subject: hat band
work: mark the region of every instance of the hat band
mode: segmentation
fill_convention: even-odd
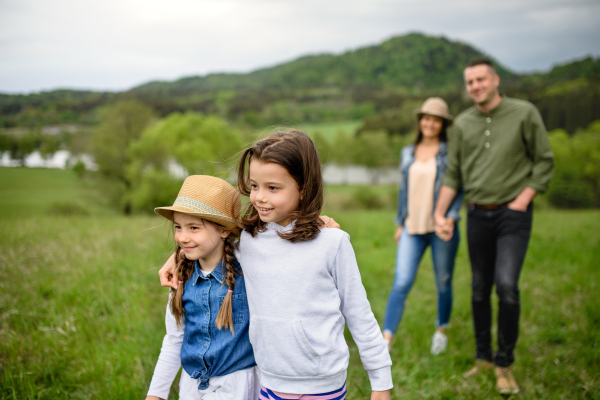
[[[186,197],[178,197],[175,201],[174,206],[180,206],[188,208],[196,212],[216,215],[224,217],[229,219],[233,218],[203,203],[194,199]]]

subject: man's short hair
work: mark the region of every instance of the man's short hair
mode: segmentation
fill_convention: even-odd
[[[467,68],[476,66],[481,65],[487,65],[492,73],[496,75],[496,71],[492,61],[486,58],[478,58],[480,59],[475,59],[467,63],[465,69]]]

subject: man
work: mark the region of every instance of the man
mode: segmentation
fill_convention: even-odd
[[[530,237],[532,217],[532,200],[536,194],[546,191],[554,170],[553,155],[540,114],[531,103],[502,96],[498,90],[500,79],[490,61],[482,59],[469,63],[464,72],[466,88],[475,105],[462,113],[455,120],[449,146],[449,163],[435,212],[436,232],[442,239],[448,240],[452,236],[451,224],[444,216],[458,189],[463,186],[468,203],[467,224],[467,238],[472,271],[472,305],[476,343],[476,362],[474,367],[464,374],[467,378],[495,366],[496,389],[503,394],[518,393],[519,389],[511,370],[514,359],[513,353],[518,337],[520,306],[518,281]],[[498,329],[498,350],[493,357],[491,343],[491,312],[490,295],[494,284],[499,298]]]

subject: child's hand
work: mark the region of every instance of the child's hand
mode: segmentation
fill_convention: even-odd
[[[318,226],[320,229],[327,228],[335,228],[340,229],[340,225],[332,218],[325,215],[321,215],[320,218],[322,222],[323,220],[323,225]]]
[[[373,391],[371,396],[371,400],[391,400],[391,395],[390,390],[385,390],[387,391]]]
[[[175,254],[172,254],[159,271],[159,275],[161,283],[161,286],[166,287],[170,287],[177,290],[178,283],[173,273],[175,269]]]
[[[147,395],[146,400],[164,400],[164,399],[154,396],[148,396]]]

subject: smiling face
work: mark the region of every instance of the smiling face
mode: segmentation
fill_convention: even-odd
[[[419,119],[419,127],[422,134],[423,138],[432,139],[437,138],[440,134],[443,127],[443,119],[439,117],[431,115],[425,114]]]
[[[174,236],[175,241],[183,250],[187,259],[192,260],[199,260],[202,270],[208,271],[214,269],[223,257],[224,242],[222,240],[230,234],[221,227],[197,217],[177,212],[175,212],[173,218],[175,231]]]
[[[465,68],[464,75],[466,88],[470,96],[478,106],[484,106],[493,101],[499,94],[498,89],[500,78],[488,65],[481,64]]]
[[[283,226],[288,225],[292,220],[290,214],[298,209],[301,194],[297,183],[284,167],[275,163],[266,163],[259,161],[251,161],[249,168],[250,200],[252,204],[257,211],[260,218],[263,222],[275,222]]]

